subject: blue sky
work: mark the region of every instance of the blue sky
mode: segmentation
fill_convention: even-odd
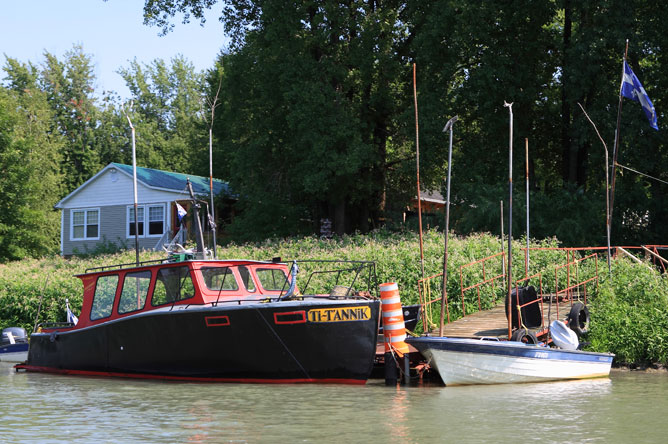
[[[0,56],[4,67],[6,56],[40,65],[44,60],[43,54],[45,50],[60,58],[76,44],[82,45],[85,53],[91,56],[95,69],[97,94],[101,94],[102,90],[114,90],[126,99],[129,93],[122,78],[116,71],[121,67],[127,67],[134,58],[143,63],[149,63],[158,57],[168,61],[177,54],[183,54],[199,71],[212,67],[216,57],[227,41],[218,18],[222,5],[217,5],[207,12],[205,25],[201,27],[198,21],[183,25],[177,15],[174,30],[165,37],[158,36],[160,28],[142,25],[144,0],[27,0],[0,0]],[[0,80],[5,74],[0,71]]]

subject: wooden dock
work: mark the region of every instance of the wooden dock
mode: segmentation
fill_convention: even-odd
[[[500,304],[491,309],[473,313],[462,318],[444,325],[444,336],[467,337],[490,337],[507,338],[508,332],[508,324],[505,313],[505,308],[503,304]],[[432,334],[438,334],[438,329],[436,329]]]
[[[501,303],[491,309],[473,313],[462,318],[444,325],[444,336],[463,337],[493,337],[507,339],[508,335],[508,322],[505,313],[505,305]],[[549,325],[547,305],[544,306],[543,320],[545,327]],[[431,331],[431,334],[438,335],[438,328]],[[555,312],[553,308],[551,320],[556,319]]]

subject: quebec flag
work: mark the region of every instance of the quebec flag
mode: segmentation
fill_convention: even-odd
[[[69,302],[66,298],[66,308],[67,318],[67,322],[71,323],[75,325],[78,323],[78,316],[74,315],[69,306]]]
[[[176,203],[177,212],[179,223],[180,223],[187,213],[186,211],[180,204]]]
[[[621,95],[632,100],[640,102],[642,108],[650,122],[650,126],[658,131],[656,112],[652,103],[643,87],[638,79],[625,60],[624,62],[624,71],[621,89]]]

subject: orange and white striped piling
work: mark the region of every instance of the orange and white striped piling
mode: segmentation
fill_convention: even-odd
[[[385,350],[386,353],[393,350],[398,352],[402,355],[409,352],[409,348],[405,341],[406,337],[406,332],[402,307],[399,294],[398,285],[395,283],[385,283],[380,285],[381,303]]]

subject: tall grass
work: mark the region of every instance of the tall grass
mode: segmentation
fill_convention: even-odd
[[[637,363],[659,362],[668,364],[668,281],[646,264],[637,264],[621,259],[614,260],[613,277],[609,278],[604,261],[589,259],[580,262],[569,270],[562,269],[555,274],[555,266],[567,263],[564,250],[556,250],[557,239],[531,241],[530,274],[541,273],[544,293],[555,292],[558,279],[559,290],[565,288],[568,273],[582,280],[594,275],[599,268],[600,283],[587,285],[592,321],[589,338],[591,350],[616,352],[618,362]],[[351,235],[325,241],[315,237],[276,239],[240,245],[232,244],[218,250],[218,258],[268,260],[277,257],[287,260],[305,261],[310,259],[375,261],[378,283],[397,282],[404,305],[418,303],[418,282],[422,277],[418,237],[414,232],[375,231],[366,235]],[[135,262],[134,250],[85,258],[64,259],[60,256],[25,260],[0,266],[0,328],[19,325],[32,330],[39,303],[43,294],[40,322],[65,321],[65,298],[75,312],[79,312],[82,300],[82,284],[76,276],[91,267]],[[450,235],[449,242],[447,294],[451,320],[479,309],[476,289],[465,291],[462,304],[462,289],[484,281],[481,263],[459,269],[464,265],[501,252],[501,240],[489,234],[483,233],[464,237]],[[424,233],[424,277],[442,274],[444,241],[443,232],[429,230]],[[480,286],[480,304],[484,310],[504,300],[506,291],[501,278],[494,282]],[[513,242],[513,275],[516,280],[525,276],[524,238]],[[485,262],[485,279],[502,274],[501,257]],[[439,300],[442,293],[442,277],[431,279],[431,297]],[[163,252],[141,252],[140,261],[164,258]],[[437,324],[441,306],[435,302],[432,311],[432,322]],[[538,286],[537,278],[528,283]],[[303,280],[308,273],[299,273]]]

